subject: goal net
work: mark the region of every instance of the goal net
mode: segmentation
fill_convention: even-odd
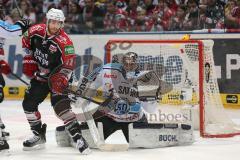
[[[183,110],[187,107],[194,107],[199,111],[199,115],[192,118],[196,119],[199,123],[200,136],[205,137],[229,137],[240,134],[240,127],[231,120],[226,113],[221,101],[215,68],[212,49],[214,44],[212,40],[191,40],[187,41],[179,40],[110,40],[106,45],[106,62],[109,63],[118,55],[122,55],[128,52],[135,52],[138,54],[139,62],[139,66],[138,70],[140,71],[154,70],[162,82],[160,86],[162,90],[159,99],[158,108],[164,108],[168,111],[177,110]],[[164,88],[168,88],[166,86],[172,86],[171,90],[164,92]],[[175,116],[180,116],[175,113]],[[164,112],[164,109],[160,111]]]

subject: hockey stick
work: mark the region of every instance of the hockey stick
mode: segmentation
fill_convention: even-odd
[[[128,150],[129,146],[128,144],[106,144],[104,140],[102,140],[98,130],[96,126],[95,122],[91,114],[88,110],[88,106],[91,101],[86,100],[83,104],[81,108],[82,108],[83,112],[84,115],[91,134],[94,142],[98,148],[102,151],[124,151]],[[82,100],[78,99],[75,104],[76,106],[80,104],[79,102]],[[107,101],[111,101],[111,97],[109,97],[104,103]],[[79,106],[78,108],[80,108]]]
[[[16,79],[20,80],[20,81],[28,86],[30,84],[24,80],[16,74],[12,72],[11,71],[11,75],[15,77]]]
[[[89,113],[87,113],[87,108],[86,110],[87,104],[87,103],[92,102],[101,106],[105,106],[110,102],[113,95],[114,94],[110,94],[110,96],[103,102],[102,103],[89,98],[84,96],[78,92],[74,91],[69,88],[68,87],[65,91],[69,93],[73,94],[78,97],[80,97],[86,100],[85,102],[86,106],[81,108],[83,108],[83,113],[85,117],[87,123],[89,127],[89,129],[94,141],[100,150],[105,151],[124,151],[128,149],[128,144],[127,146],[123,144],[116,145],[112,144],[105,144],[105,142],[104,141],[100,139],[100,136],[98,131],[94,120],[91,114]],[[12,72],[11,73],[14,77],[18,79],[22,82],[27,85],[30,85],[20,77]],[[80,101],[76,101],[75,105],[78,105],[78,103],[76,103]],[[79,100],[78,98],[77,100]]]
[[[91,98],[90,98],[78,93],[77,91],[73,91],[72,89],[68,88],[64,90],[66,91],[65,92],[75,95],[76,97],[80,97],[86,100],[94,103],[99,105],[100,106],[106,106],[109,102],[111,99],[110,97],[108,98],[103,102],[102,103]],[[112,97],[111,94],[110,96]]]
[[[105,151],[112,151],[110,152],[117,151],[125,151],[129,149],[129,144],[107,144],[102,140],[97,127],[90,111],[88,110],[89,108],[88,106],[89,102],[93,102],[93,103],[95,102],[91,100],[93,99],[89,99],[83,98],[90,101],[85,101],[85,102],[81,104],[81,100],[78,99],[76,102],[76,108],[80,108],[83,110],[83,114],[88,125],[90,133],[91,134],[94,141],[94,142],[100,150]],[[154,71],[147,71],[145,72],[144,72],[137,77],[132,79],[131,80],[132,83],[137,83],[139,80],[151,78],[151,76],[146,76],[152,73]],[[70,91],[74,94],[75,91],[75,95],[79,95],[79,97],[82,97],[82,95],[77,93],[78,87],[81,94],[84,91],[81,91],[81,87],[79,87],[75,86],[73,90],[76,90],[74,91]],[[107,105],[106,101],[110,101],[109,102],[112,100],[112,96],[110,96],[101,104],[97,102],[96,104],[101,105],[99,106],[104,106],[103,104]],[[86,90],[90,92],[94,92],[94,90],[91,91],[91,88],[85,86],[84,90]],[[106,93],[101,93],[104,95],[106,95]],[[158,80],[160,80],[159,78]],[[79,84],[78,86],[80,86]],[[95,91],[96,93],[96,90]]]
[[[106,144],[104,140],[101,139],[99,132],[97,128],[94,120],[91,113],[88,109],[89,109],[88,105],[90,101],[91,102],[95,103],[101,106],[105,106],[109,104],[112,100],[113,96],[113,94],[108,96],[110,97],[106,96],[110,92],[102,93],[106,97],[104,102],[100,103],[94,100],[92,96],[90,95],[96,95],[91,93],[95,93],[98,91],[95,89],[91,89],[90,86],[91,82],[93,82],[96,78],[97,74],[94,73],[89,76],[85,77],[84,75],[82,81],[76,81],[79,83],[75,86],[69,86],[69,87],[66,91],[66,93],[69,93],[75,95],[76,100],[74,104],[75,104],[76,108],[81,108],[83,112],[82,112],[88,125],[89,129],[90,132],[94,141],[94,142],[100,150],[107,151],[124,151],[128,150],[129,146],[128,144]],[[135,83],[139,80],[144,78],[152,78],[148,76],[146,77],[147,73],[152,73],[148,71],[142,74],[135,78],[129,80],[134,83]],[[81,101],[80,97],[86,100],[83,104]],[[88,93],[88,97],[86,97],[87,95]]]
[[[124,151],[128,150],[129,146],[128,144],[106,144],[104,140],[102,139],[97,128],[93,117],[91,112],[89,110],[88,111],[90,102],[94,103],[98,105],[98,107],[102,107],[106,106],[112,101],[113,95],[113,90],[111,90],[108,92],[102,94],[107,95],[109,95],[105,100],[104,102],[100,102],[92,99],[83,94],[84,91],[81,90],[81,84],[80,87],[77,87],[69,86],[66,91],[76,96],[76,100],[74,104],[76,108],[81,108],[84,116],[86,121],[89,128],[89,130],[94,142],[99,149],[103,151]],[[96,90],[93,90],[89,88],[88,89],[86,84],[84,85],[88,91],[89,92],[96,92]],[[82,98],[86,100],[84,102],[80,102],[83,101],[79,98]],[[84,81],[85,80],[81,81],[84,82]]]

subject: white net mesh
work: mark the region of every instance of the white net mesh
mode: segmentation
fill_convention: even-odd
[[[221,100],[219,92],[214,64],[212,49],[213,45],[213,41],[209,40],[201,41],[143,41],[139,40],[127,41],[130,47],[128,49],[121,47],[122,43],[126,43],[126,41],[117,40],[119,41],[110,41],[107,45],[107,58],[109,63],[111,61],[111,57],[131,51],[137,53],[139,57],[139,71],[153,70],[156,71],[162,82],[160,87],[162,91],[159,107],[164,106],[168,106],[167,108],[174,106],[181,107],[185,106],[187,104],[200,106],[200,111],[204,111],[201,116],[200,125],[202,125],[202,134],[207,135],[222,135],[236,133],[240,132],[238,128],[225,113]],[[168,88],[170,84],[174,88],[170,91],[164,92],[164,88]],[[200,68],[198,64],[202,65]]]

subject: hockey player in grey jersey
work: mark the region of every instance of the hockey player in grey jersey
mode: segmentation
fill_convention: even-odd
[[[102,123],[103,129],[102,127],[104,139],[108,138],[113,133],[117,130],[122,130],[125,137],[131,148],[132,147],[140,147],[151,148],[160,147],[183,144],[191,144],[193,139],[192,134],[191,126],[183,124],[149,124],[144,113],[144,103],[140,102],[147,93],[149,97],[149,91],[152,92],[151,97],[156,98],[159,93],[163,94],[169,92],[171,88],[164,91],[160,87],[161,82],[155,71],[139,71],[138,67],[138,55],[133,52],[129,52],[121,56],[113,57],[113,63],[106,64],[101,67],[94,70],[87,78],[89,81],[85,84],[86,88],[81,88],[81,93],[85,96],[94,99],[98,99],[99,97],[109,98],[110,92],[113,93],[110,102],[104,106],[100,106],[93,116],[96,123]],[[139,90],[139,81],[150,85],[145,88],[148,92]],[[65,130],[58,126],[57,133]],[[63,140],[57,136],[57,141],[61,146],[59,139]],[[158,138],[163,136],[164,137],[168,137],[165,142],[165,138],[160,139]],[[153,86],[153,82],[156,88],[148,90]],[[182,141],[180,137],[184,137],[186,138]],[[82,80],[82,84],[86,82]]]

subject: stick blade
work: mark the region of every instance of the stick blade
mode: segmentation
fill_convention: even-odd
[[[104,144],[99,145],[99,149],[102,151],[114,152],[118,152],[127,151],[129,148],[129,144],[108,144],[104,143]]]

